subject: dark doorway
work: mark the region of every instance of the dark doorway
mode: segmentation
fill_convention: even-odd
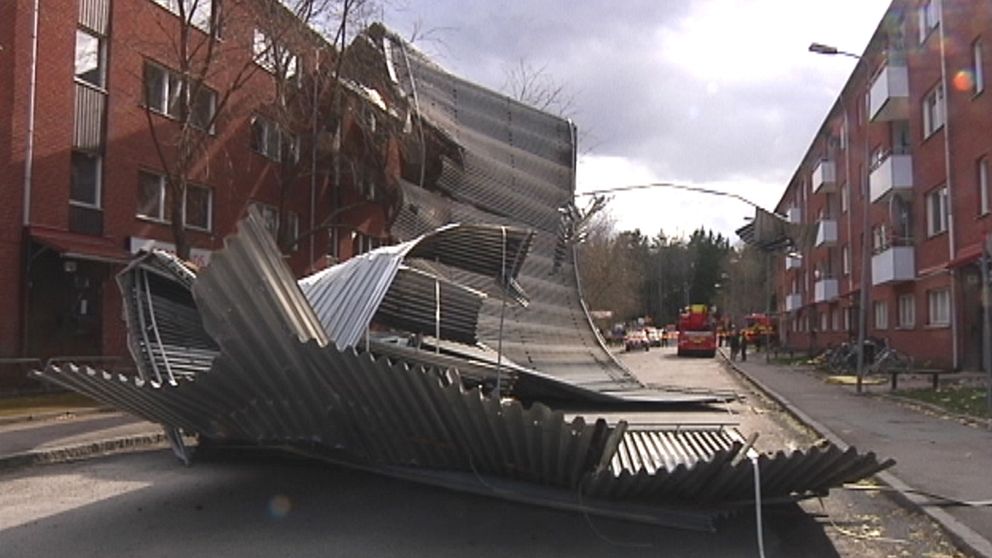
[[[34,246],[29,265],[28,303],[26,336],[27,355],[45,360],[55,356],[99,356],[102,352],[102,295],[103,285],[108,273],[107,264],[78,259],[66,258],[49,248]]]
[[[959,319],[962,327],[961,344],[962,342],[961,361],[962,368],[968,370],[980,370],[982,366],[982,316],[981,293],[981,282],[979,269],[972,264],[961,269],[960,275],[961,291],[961,304],[956,307],[962,310]]]

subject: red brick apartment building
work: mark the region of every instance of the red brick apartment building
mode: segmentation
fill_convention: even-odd
[[[895,347],[935,366],[973,369],[981,367],[981,294],[978,262],[984,240],[992,230],[992,91],[988,91],[992,57],[992,2],[964,0],[894,0],[794,174],[776,209],[794,222],[817,223],[817,242],[798,257],[785,257],[776,264],[776,304],[782,316],[781,341],[794,348],[821,348],[847,340],[856,333],[862,269],[868,270],[867,335],[885,339]],[[868,265],[863,268],[863,235],[868,234]]]
[[[173,138],[178,128],[170,95],[176,95],[176,69],[169,48],[179,35],[178,1],[192,6],[193,0],[76,0],[69,2],[9,0],[0,4],[0,285],[0,358],[70,355],[126,355],[119,296],[113,277],[134,251],[150,246],[171,247],[174,236],[169,223],[171,191],[166,187],[162,162],[150,126],[163,138]],[[325,266],[328,259],[345,258],[385,240],[384,210],[370,192],[335,186],[346,181],[318,159],[331,146],[349,143],[342,123],[333,134],[311,135],[314,148],[266,117],[276,95],[275,81],[266,60],[265,38],[252,23],[252,1],[227,2],[217,44],[224,56],[199,91],[193,117],[213,124],[194,133],[206,134],[181,207],[192,260],[204,262],[254,203],[277,229],[280,214],[290,237],[331,217],[348,226],[309,236],[285,251],[291,266],[298,275]],[[298,25],[283,41],[301,75],[333,58],[332,48],[304,26]],[[211,1],[199,0],[192,40],[205,37],[211,25]],[[279,180],[289,156],[306,167],[291,183]],[[249,68],[247,84],[231,93],[222,113],[217,109],[242,68]],[[166,144],[164,158],[176,156]],[[309,173],[311,154],[316,162]]]

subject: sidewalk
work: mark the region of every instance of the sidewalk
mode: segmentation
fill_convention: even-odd
[[[0,470],[35,464],[70,460],[132,448],[148,446],[165,443],[161,426],[143,421],[128,414],[100,412],[80,415],[61,415],[55,418],[0,424]]]
[[[957,421],[915,410],[890,399],[868,395],[858,395],[853,386],[827,384],[822,377],[810,371],[765,363],[763,353],[751,355],[747,362],[729,363],[810,427],[832,442],[842,447],[852,445],[867,451],[873,451],[881,458],[893,458],[898,462],[894,467],[878,475],[879,479],[898,491],[899,495],[943,526],[959,545],[977,555],[992,557],[992,507],[942,506],[935,503],[935,499],[914,494],[913,490],[957,500],[973,501],[992,500],[992,431],[965,425]],[[877,394],[889,388],[873,388]]]

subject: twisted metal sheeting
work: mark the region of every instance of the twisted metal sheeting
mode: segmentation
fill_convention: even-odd
[[[690,429],[630,430],[623,421],[612,427],[601,418],[591,423],[579,416],[568,423],[562,414],[538,402],[526,407],[518,401],[485,396],[478,388],[466,389],[457,371],[442,366],[421,366],[332,346],[256,213],[252,213],[191,286],[204,329],[221,352],[207,372],[162,383],[118,376],[88,368],[50,366],[36,375],[152,421],[209,437],[336,455],[339,462],[407,478],[462,488],[468,473],[529,484],[531,501],[561,506],[562,494],[579,494],[578,508],[592,511],[580,501],[583,494],[597,500],[634,505],[639,502],[665,508],[674,504],[712,511],[749,496],[750,472],[738,459],[746,447],[737,431]],[[879,464],[872,453],[865,456],[829,449],[764,456],[762,486],[766,499],[808,496],[887,467],[891,462]],[[692,522],[669,513],[651,519],[682,526]]]
[[[319,318],[323,328],[340,349],[356,345],[365,333],[374,317],[381,318],[384,324],[403,328],[413,332],[434,333],[433,324],[438,303],[434,286],[435,279],[443,284],[441,288],[449,294],[440,305],[441,330],[444,338],[470,343],[476,342],[476,323],[481,291],[473,295],[467,290],[458,291],[452,282],[442,277],[430,277],[426,271],[397,274],[407,259],[428,259],[460,269],[486,283],[512,281],[529,246],[531,232],[521,228],[452,224],[397,245],[380,248],[353,258],[300,280],[298,284]],[[411,312],[407,316],[400,311],[406,304]],[[505,268],[506,278],[499,277]]]
[[[503,353],[516,362],[572,383],[598,390],[644,392],[648,390],[608,352],[593,327],[581,298],[572,248],[561,244],[562,221],[559,209],[573,201],[576,140],[574,127],[570,121],[535,109],[447,73],[395,35],[386,33],[382,48],[389,50],[399,83],[397,94],[406,96],[422,121],[459,146],[459,152],[441,156],[442,172],[435,183],[420,186],[405,182],[400,183],[402,202],[390,232],[399,239],[412,238],[443,222],[484,223],[534,229],[535,235],[528,255],[516,280],[532,302],[526,313],[518,308],[503,309],[501,300],[489,299],[483,303],[477,338],[492,348],[500,344],[500,319],[503,315],[502,342]]]

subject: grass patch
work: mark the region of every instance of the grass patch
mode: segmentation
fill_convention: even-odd
[[[992,418],[986,404],[986,389],[982,387],[947,387],[938,392],[931,389],[923,389],[901,390],[895,393],[901,396],[933,405],[952,413],[982,418]]]
[[[98,403],[80,394],[72,392],[57,393],[8,397],[0,398],[0,416],[8,416],[49,412],[82,407],[98,407]]]

